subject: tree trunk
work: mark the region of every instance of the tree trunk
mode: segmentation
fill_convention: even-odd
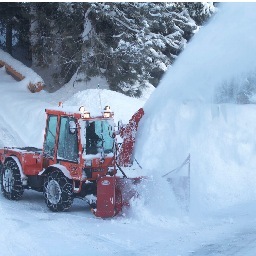
[[[12,55],[12,26],[13,28],[12,23],[12,21],[8,21],[6,27],[6,49],[9,54]]]

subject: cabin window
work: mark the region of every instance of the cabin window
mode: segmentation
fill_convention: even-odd
[[[105,154],[112,153],[113,153],[114,140],[112,123],[107,120],[97,120],[95,121],[86,121],[85,125],[86,127],[86,132],[85,136],[86,142],[86,154],[96,154],[102,152],[107,153]]]
[[[46,135],[44,147],[44,154],[48,157],[53,158],[54,156],[54,152],[56,136],[57,120],[57,116],[51,115],[48,118],[47,128],[46,131]]]
[[[58,146],[58,151],[57,158],[60,160],[65,160],[73,162],[78,162],[78,143],[77,130],[74,125],[75,123],[76,125],[76,121],[74,118],[70,117],[61,117],[60,126],[60,130]]]

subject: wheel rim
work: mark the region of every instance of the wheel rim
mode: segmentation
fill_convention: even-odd
[[[52,180],[50,181],[49,181],[46,187],[46,191],[47,199],[48,199],[50,203],[55,204],[56,204],[60,201],[61,195],[61,190],[59,185],[57,181],[53,180]]]
[[[11,192],[13,188],[14,180],[13,173],[11,169],[7,169],[4,171],[3,178],[3,184],[2,182],[4,190],[9,193]]]

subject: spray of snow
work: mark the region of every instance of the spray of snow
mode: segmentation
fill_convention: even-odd
[[[229,81],[232,79],[237,79],[242,75],[251,71],[255,71],[256,67],[256,63],[255,58],[256,50],[255,46],[256,42],[256,33],[253,27],[256,22],[255,11],[256,3],[227,3],[223,3],[216,14],[206,26],[202,27],[200,31],[195,36],[187,46],[185,50],[179,57],[175,63],[166,74],[155,93],[147,104],[148,108],[156,107],[159,104],[155,104],[156,100],[163,97],[163,95],[168,95],[163,102],[164,106],[166,101],[173,100],[185,101],[190,100],[198,100],[208,102],[212,102],[216,86],[220,86],[225,81]],[[160,104],[159,108],[162,108]]]
[[[191,213],[203,214],[242,202],[253,200],[256,195],[255,183],[256,179],[255,171],[256,161],[255,135],[256,127],[255,121],[256,107],[251,105],[214,104],[213,100],[216,90],[222,82],[240,78],[246,73],[256,70],[256,31],[254,27],[256,20],[255,12],[256,8],[256,3],[223,3],[211,21],[198,32],[178,59],[173,67],[169,69],[158,87],[145,105],[145,116],[140,124],[136,150],[136,156],[142,166],[147,170],[149,175],[160,178],[164,173],[173,169],[182,163],[189,153],[191,154],[191,196],[190,209]],[[143,204],[152,213],[156,210],[165,209],[166,205],[162,200],[156,202],[151,198],[153,205]],[[165,186],[165,180],[157,178],[159,189],[167,188],[162,192],[167,199],[171,191]]]

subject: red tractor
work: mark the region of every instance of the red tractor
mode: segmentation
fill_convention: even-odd
[[[14,148],[6,147],[0,150],[0,175],[1,191],[4,196],[11,200],[17,200],[21,198],[25,189],[32,189],[43,193],[46,204],[51,211],[63,211],[70,208],[74,198],[81,198],[87,200],[94,214],[98,217],[113,217],[121,211],[123,206],[129,204],[129,199],[137,193],[133,188],[133,185],[139,182],[141,178],[127,178],[120,166],[129,166],[131,161],[132,153],[135,140],[135,136],[139,122],[144,113],[142,108],[133,115],[128,125],[121,127],[119,131],[115,132],[113,113],[108,106],[105,108],[101,116],[93,117],[82,106],[77,113],[59,108],[45,111],[47,116],[44,140],[43,149],[33,148],[35,147]],[[116,141],[116,135],[118,132],[123,140],[122,145],[118,147]],[[116,176],[118,167],[123,174],[123,177]]]

